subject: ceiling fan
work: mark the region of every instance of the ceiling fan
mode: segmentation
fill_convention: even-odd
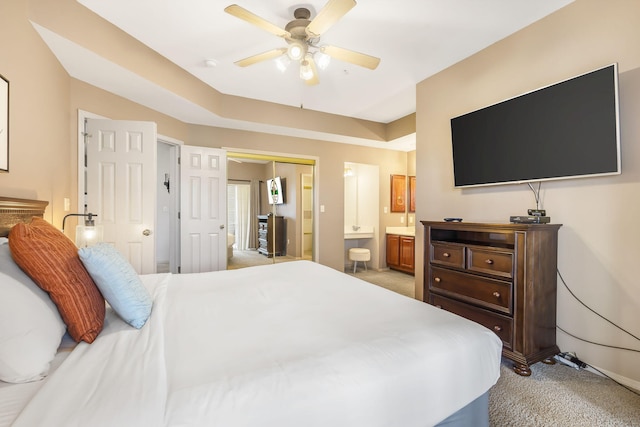
[[[235,62],[237,66],[245,67],[266,60],[281,58],[299,62],[300,66],[300,77],[309,85],[314,85],[319,83],[317,67],[323,68],[328,64],[328,59],[333,58],[373,70],[378,66],[380,59],[372,56],[339,47],[326,45],[319,45],[320,36],[356,5],[356,0],[330,0],[311,21],[309,9],[301,7],[294,10],[294,19],[287,24],[283,29],[272,23],[235,4],[229,6],[224,9],[229,14],[282,38],[288,43],[288,47],[276,48]],[[285,63],[278,67],[286,67]]]

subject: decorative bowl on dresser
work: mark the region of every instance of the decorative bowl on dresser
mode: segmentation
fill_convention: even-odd
[[[503,341],[503,356],[514,362],[514,371],[523,376],[531,375],[530,365],[542,361],[553,364],[553,356],[559,352],[556,340],[557,234],[561,224],[497,224],[421,221],[425,229],[424,290],[424,301],[477,322],[494,331]]]

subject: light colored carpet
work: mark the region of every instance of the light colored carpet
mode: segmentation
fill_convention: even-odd
[[[415,298],[415,280],[414,276],[404,273],[392,270],[375,271],[371,270],[362,270],[358,269],[354,275],[352,266],[346,266],[344,272],[350,275],[409,297]]]
[[[580,427],[605,426],[609,427],[620,426],[640,426],[640,397],[609,379],[585,370],[577,370],[562,364],[550,365],[538,363],[531,366],[532,376],[523,378],[512,371],[510,362],[504,360],[501,367],[501,376],[498,382],[490,391],[490,425],[497,427],[507,426],[536,427],[561,426]]]
[[[227,262],[227,269],[231,270],[235,269],[248,267],[258,265],[265,265],[274,263],[292,261],[297,259],[295,257],[287,256],[282,256],[272,257],[268,257],[254,250],[250,250],[240,251],[234,250],[233,255]]]

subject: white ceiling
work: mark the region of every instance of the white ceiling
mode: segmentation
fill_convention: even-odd
[[[377,70],[370,70],[333,59],[328,69],[319,71],[320,85],[308,86],[300,80],[293,63],[284,74],[277,70],[272,59],[244,68],[234,65],[234,61],[275,48],[287,46],[284,40],[223,12],[233,0],[77,0],[80,3],[222,93],[336,114],[387,123],[416,111],[415,89],[417,83],[568,4],[573,0],[362,0],[322,36],[320,44],[330,44],[378,57],[382,60]],[[168,94],[158,87],[143,90],[141,82],[128,83],[137,76],[116,66],[110,81],[104,81],[104,68],[98,74],[77,58],[82,48],[71,46],[46,30],[35,26],[71,76],[164,112],[169,107],[161,105]],[[290,0],[234,0],[242,7],[283,28],[293,17],[293,10],[302,6],[311,10],[311,20],[328,0],[312,0],[302,3]],[[194,106],[177,110],[171,115],[187,122],[214,124]],[[216,125],[251,128],[247,123],[221,123]],[[208,58],[218,63],[214,68],[204,65]]]

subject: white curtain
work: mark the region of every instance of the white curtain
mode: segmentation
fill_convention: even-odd
[[[249,225],[251,220],[250,213],[250,185],[236,185],[236,216],[237,220],[235,234],[236,232],[236,248],[239,250],[246,250],[249,246]]]
[[[249,217],[248,240],[248,248],[253,249],[258,249],[258,216],[260,208],[260,180],[251,180],[250,187]]]

